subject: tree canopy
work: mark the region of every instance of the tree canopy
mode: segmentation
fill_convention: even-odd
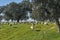
[[[48,19],[52,21],[53,20],[55,20],[57,24],[59,27],[59,32],[60,30],[60,25],[59,21],[60,15],[60,0],[34,0],[32,1],[33,5],[33,9],[32,14],[33,18],[34,18],[40,21],[40,20],[44,20],[43,21]]]

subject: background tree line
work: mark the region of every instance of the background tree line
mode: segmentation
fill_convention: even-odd
[[[29,11],[31,12],[32,10],[30,5],[31,5],[29,1],[22,1],[21,3],[17,3],[13,2],[10,3],[5,6],[1,6],[0,9],[0,13],[4,13],[5,14],[4,17],[6,20],[12,19],[10,20],[14,21],[12,20],[17,20],[18,23],[20,19],[21,20],[25,19],[25,21],[28,17],[26,15],[28,10]]]

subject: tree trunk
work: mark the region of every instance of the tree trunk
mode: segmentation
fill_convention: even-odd
[[[13,23],[13,19],[11,19],[12,21]]]
[[[58,26],[58,31],[60,34],[60,26],[59,19],[57,18],[55,19]]]
[[[17,19],[18,24],[19,23],[19,19]]]

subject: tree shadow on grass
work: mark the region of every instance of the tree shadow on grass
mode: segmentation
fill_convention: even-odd
[[[36,30],[34,31],[40,32],[42,30]]]

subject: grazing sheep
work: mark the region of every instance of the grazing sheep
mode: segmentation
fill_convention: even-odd
[[[52,23],[55,25],[57,23]]]
[[[10,22],[9,25],[12,26],[13,24],[14,23]]]
[[[43,23],[46,25],[49,23],[45,22]]]

